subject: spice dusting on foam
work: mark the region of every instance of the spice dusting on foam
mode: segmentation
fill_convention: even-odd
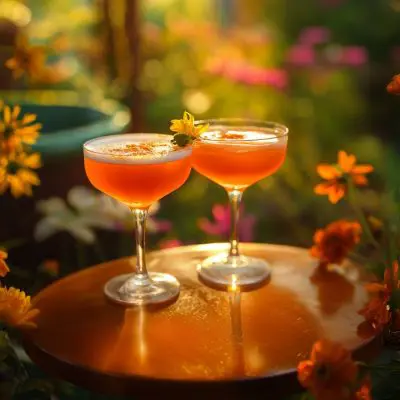
[[[134,134],[132,135],[122,135],[117,138],[107,137],[102,140],[97,140],[92,143],[89,142],[85,147],[85,156],[100,162],[114,163],[139,164],[156,164],[179,160],[191,154],[191,148],[180,148],[174,145],[170,141],[170,135],[163,135],[169,140],[151,141],[151,134],[147,135]]]

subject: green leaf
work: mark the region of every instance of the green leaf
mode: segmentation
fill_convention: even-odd
[[[177,145],[181,147],[184,147],[189,144],[192,143],[192,137],[186,134],[182,133],[178,133],[173,136],[172,143]]]

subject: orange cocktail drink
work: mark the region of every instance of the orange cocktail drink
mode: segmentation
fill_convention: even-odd
[[[91,152],[89,144],[85,153],[85,169],[88,177],[93,186],[112,197],[132,207],[139,208],[146,208],[161,198],[177,189],[185,182],[189,175],[191,167],[191,161],[190,157],[191,149],[176,149],[170,142],[170,135],[156,135],[165,141],[157,142],[153,137],[154,143],[145,142],[141,143],[115,143],[113,138],[105,140],[103,153],[97,153],[94,148]],[[148,137],[148,135],[136,134],[135,140]],[[164,140],[167,136],[168,141]]]
[[[112,135],[92,140],[84,144],[84,160],[86,173],[90,181],[97,189],[127,205],[132,210],[136,223],[136,245],[137,255],[134,273],[115,277],[105,284],[105,294],[112,300],[121,304],[130,305],[144,305],[164,302],[172,300],[179,295],[179,283],[172,275],[156,272],[148,273],[146,268],[145,255],[145,223],[148,209],[152,204],[181,186],[189,176],[191,169],[191,156],[192,150],[190,146],[180,148],[172,144],[170,135],[152,134],[125,134],[123,135]]]
[[[193,146],[193,166],[198,172],[227,189],[240,189],[242,190],[277,171],[284,161],[286,152],[286,137],[280,138],[274,134],[255,131],[245,131],[237,128],[233,131],[229,130],[222,132],[218,130],[206,132]]]
[[[238,223],[239,217],[239,207],[243,192],[246,188],[276,172],[284,161],[286,153],[288,129],[284,126],[276,123],[250,120],[228,119],[224,120],[199,121],[197,124],[201,125],[208,124],[208,128],[194,141],[192,157],[194,169],[198,172],[226,189],[232,206],[232,231],[229,254],[218,254],[207,259],[201,264],[198,270],[200,279],[212,286],[225,288],[234,286],[249,287],[263,283],[269,278],[270,272],[267,263],[263,260],[242,256],[239,252]]]

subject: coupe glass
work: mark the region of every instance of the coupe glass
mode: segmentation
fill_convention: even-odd
[[[192,151],[191,147],[177,148],[171,145],[171,135],[145,134],[131,134],[113,135],[102,137],[84,143],[84,158],[86,174],[94,187],[125,204],[131,209],[136,223],[136,263],[133,273],[115,277],[106,283],[104,290],[107,297],[116,302],[127,305],[146,305],[171,301],[179,295],[179,283],[176,278],[168,274],[156,272],[148,273],[146,268],[145,251],[145,225],[149,207],[156,201],[180,187],[187,179],[191,170],[191,155]]]
[[[229,288],[233,280],[238,287],[245,288],[263,284],[270,277],[270,268],[265,260],[240,255],[238,231],[239,211],[241,201],[244,190],[253,184],[277,171],[285,159],[288,133],[288,128],[278,123],[254,120],[240,119],[214,119],[216,120],[196,121],[196,125],[209,124],[208,128],[193,144],[192,152],[193,168],[201,174],[220,185],[227,191],[232,211],[232,229],[230,243],[230,249],[228,254],[217,254],[206,259],[198,268],[199,278],[208,285],[223,289]]]

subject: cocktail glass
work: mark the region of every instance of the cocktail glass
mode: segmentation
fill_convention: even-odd
[[[239,220],[239,210],[243,192],[251,185],[277,171],[285,159],[288,134],[288,128],[278,123],[254,120],[240,119],[215,119],[217,120],[197,121],[196,125],[209,124],[207,131],[203,133],[195,140],[192,150],[192,164],[194,169],[211,180],[220,185],[227,191],[232,209],[232,226],[229,252],[212,256],[203,261],[199,266],[198,270],[199,278],[208,285],[224,289],[231,287],[233,280],[236,285],[244,289],[263,284],[270,277],[270,267],[265,260],[240,255],[239,250],[238,224]]]
[[[131,209],[136,223],[136,263],[133,273],[115,277],[106,283],[104,290],[107,297],[116,302],[127,305],[143,305],[160,303],[171,301],[179,295],[179,283],[176,278],[169,274],[156,272],[147,272],[145,256],[145,226],[148,209],[152,204],[181,186],[187,179],[191,170],[191,147],[179,148],[172,145],[170,135],[154,134],[133,134],[113,135],[97,138],[84,143],[84,158],[86,174],[94,187],[125,204]]]

